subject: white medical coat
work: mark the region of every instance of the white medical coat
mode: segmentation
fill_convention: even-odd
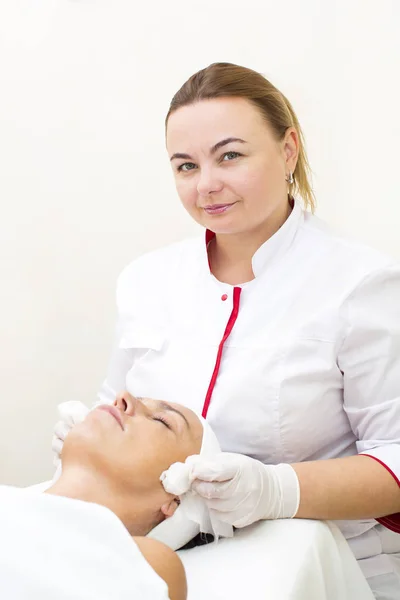
[[[258,249],[252,260],[255,279],[243,285],[232,286],[219,281],[210,273],[205,238],[184,241],[145,255],[132,262],[120,275],[117,288],[118,320],[116,342],[106,379],[99,395],[101,402],[112,402],[119,391],[126,389],[134,395],[180,403],[201,413],[215,367],[218,350],[228,323],[235,322],[224,346],[207,416],[224,451],[243,453],[270,464],[342,457],[364,452],[379,460],[399,482],[400,476],[400,267],[392,258],[331,232],[319,219],[304,211],[296,201],[293,211],[280,230]],[[385,559],[376,520],[339,522],[345,536],[361,542],[361,558],[369,556],[367,543],[375,559],[368,562],[367,576],[383,574],[392,568]],[[400,520],[394,517],[385,524],[400,532]],[[390,533],[397,544],[400,553],[400,534]]]

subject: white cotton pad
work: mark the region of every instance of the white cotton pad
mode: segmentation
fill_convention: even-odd
[[[160,479],[167,492],[175,494],[180,497],[181,503],[172,517],[166,519],[149,532],[148,536],[162,542],[174,550],[179,549],[190,541],[200,532],[229,537],[233,535],[232,527],[224,523],[219,522],[215,517],[211,517],[205,502],[202,498],[190,489],[192,481],[190,475],[191,469],[190,464],[182,463],[175,463],[166,471],[162,474]],[[214,459],[221,451],[219,443],[212,429],[204,418],[199,417],[203,427],[203,436],[200,454],[201,458]]]

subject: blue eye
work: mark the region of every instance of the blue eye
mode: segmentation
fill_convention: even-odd
[[[230,152],[227,152],[222,155],[222,159],[224,160],[226,156],[230,156],[232,157],[228,160],[232,160],[240,156],[241,156],[241,154],[237,152],[232,151],[228,151]]]

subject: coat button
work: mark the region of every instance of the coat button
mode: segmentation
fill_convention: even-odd
[[[228,296],[227,294],[223,294],[221,297],[222,302],[223,301],[226,301],[228,297]]]

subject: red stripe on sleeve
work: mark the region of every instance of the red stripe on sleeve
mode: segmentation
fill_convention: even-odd
[[[400,534],[400,512],[392,515],[384,516],[386,517],[377,518],[376,521],[390,530],[396,533]],[[376,461],[384,467],[391,475],[395,480],[400,488],[400,480],[396,475],[386,464],[376,457],[372,455],[365,453],[361,455],[368,456]]]

